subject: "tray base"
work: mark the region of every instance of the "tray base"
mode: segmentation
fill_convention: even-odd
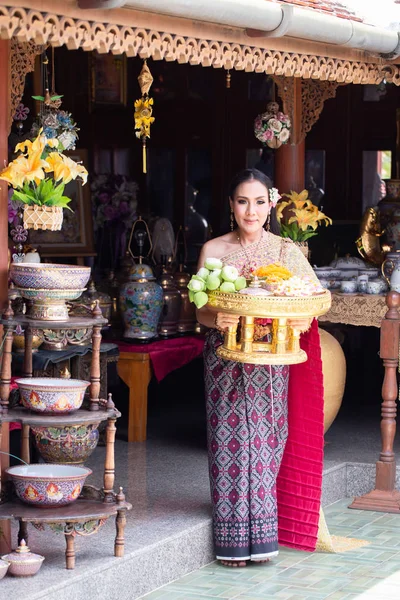
[[[261,365],[284,365],[299,364],[307,361],[308,358],[306,353],[302,349],[298,352],[283,354],[278,354],[270,352],[260,351],[254,351],[251,353],[246,353],[240,350],[229,349],[224,346],[220,346],[217,350],[217,355],[226,360],[243,363]]]

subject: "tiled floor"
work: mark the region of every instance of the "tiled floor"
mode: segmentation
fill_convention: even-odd
[[[267,565],[250,565],[243,569],[230,569],[215,562],[143,597],[147,600],[273,600],[400,600],[400,515],[393,515],[348,509],[349,499],[344,499],[325,509],[325,515],[331,534],[371,541],[370,545],[341,554],[308,553],[281,548],[279,556]]]

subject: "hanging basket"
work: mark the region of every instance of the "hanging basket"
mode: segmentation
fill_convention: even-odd
[[[29,206],[28,205],[24,207],[23,220],[24,229],[59,231],[62,227],[63,217],[63,208],[54,206],[50,207],[46,206],[33,205]]]

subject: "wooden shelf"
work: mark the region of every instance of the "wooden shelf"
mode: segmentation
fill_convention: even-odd
[[[113,502],[108,503],[100,501],[84,499],[79,499],[69,505],[56,508],[40,508],[24,504],[18,500],[6,502],[0,505],[0,520],[10,520],[14,519],[28,523],[30,522],[43,523],[68,522],[84,522],[93,519],[105,519],[116,515],[119,510],[130,510],[132,506],[126,502],[119,503]]]
[[[18,422],[25,425],[35,426],[36,425],[45,425],[49,427],[70,425],[77,424],[87,424],[105,421],[110,418],[117,419],[122,415],[117,409],[93,411],[85,410],[81,409],[70,414],[58,415],[54,415],[35,413],[28,410],[23,407],[19,407],[10,409],[5,413],[1,413],[0,417],[0,421],[5,422]]]

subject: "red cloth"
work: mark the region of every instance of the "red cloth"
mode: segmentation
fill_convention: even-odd
[[[117,342],[120,352],[149,353],[153,371],[158,382],[167,376],[170,372],[183,366],[202,354],[205,342],[203,336],[187,336],[185,337],[161,340],[147,344],[132,344],[124,342]]]
[[[289,382],[288,409],[289,434],[277,482],[278,507],[279,543],[302,550],[312,551],[316,548],[322,486],[324,430],[323,421],[324,416],[323,407],[323,380],[321,354],[317,321],[314,320],[310,331],[301,336],[301,346],[308,354],[308,362],[291,366]]]

